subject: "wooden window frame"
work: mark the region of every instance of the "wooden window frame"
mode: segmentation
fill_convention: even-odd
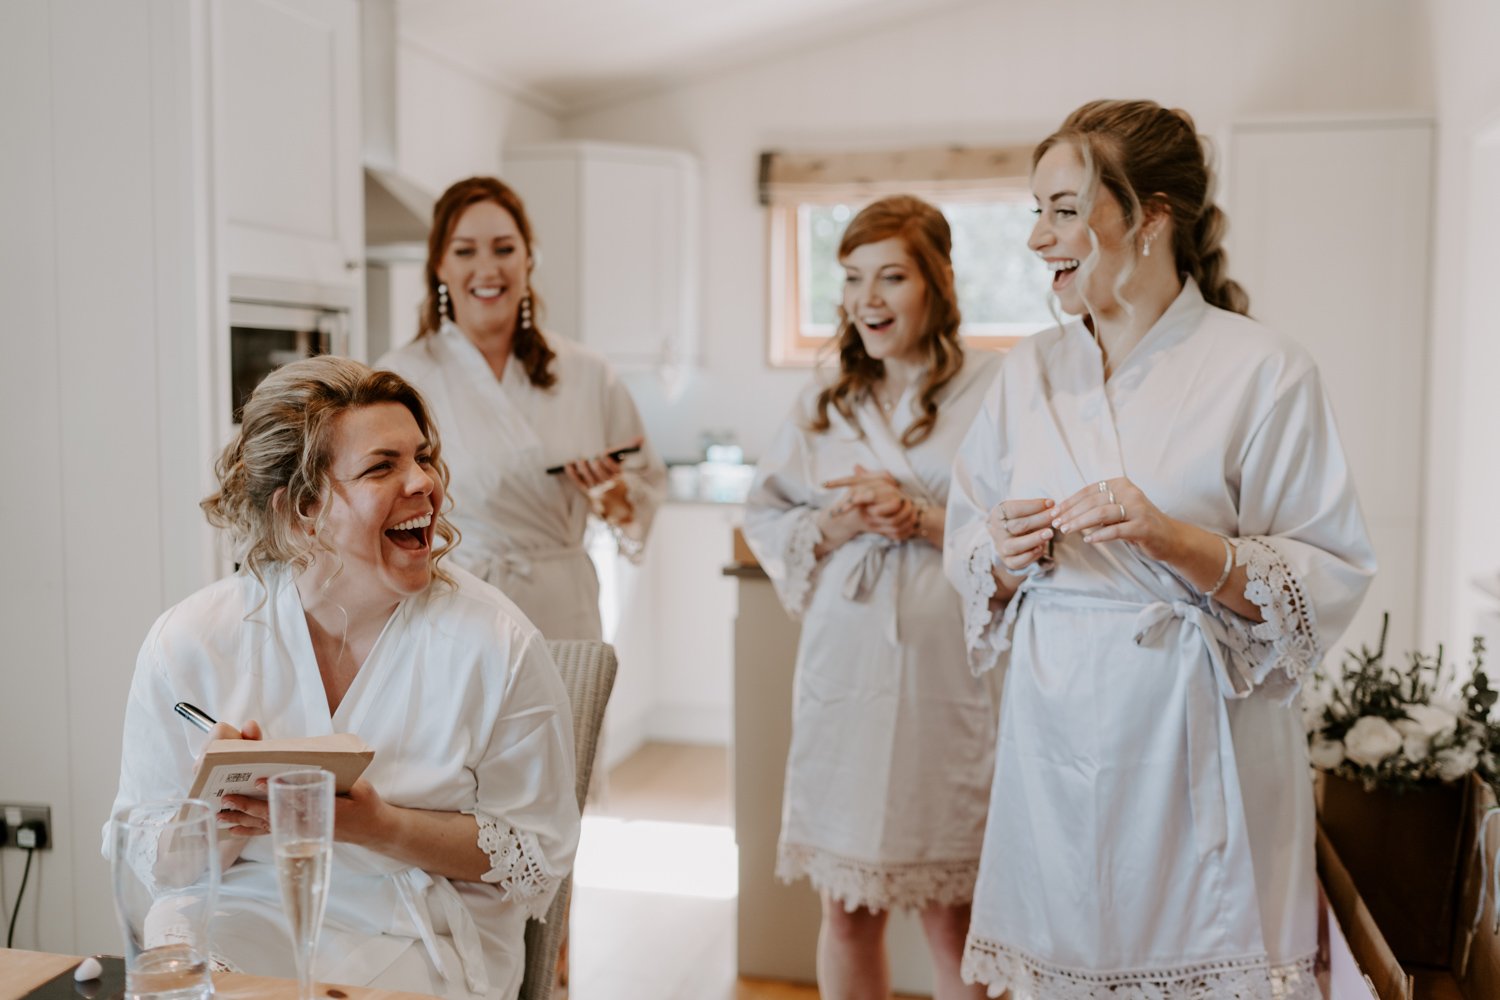
[[[807,242],[799,214],[805,205],[859,203],[875,200],[868,190],[853,186],[846,190],[829,190],[816,196],[805,195],[794,201],[767,204],[769,330],[767,334],[767,361],[772,368],[814,368],[830,349],[834,330],[823,325],[802,323],[802,262]],[[963,324],[960,332],[965,345],[982,350],[1005,352],[1036,330],[1032,324]],[[921,183],[908,184],[907,192],[934,202],[1002,200],[1006,194],[1028,193],[1023,182],[998,181],[985,191],[958,195],[942,190],[924,191]]]

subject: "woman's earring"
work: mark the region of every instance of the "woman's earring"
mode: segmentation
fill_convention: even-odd
[[[528,292],[521,301],[520,306],[520,327],[523,331],[527,331],[531,330],[533,326],[532,305],[532,295]]]
[[[1148,234],[1145,238],[1142,255],[1145,257],[1149,257],[1151,252],[1151,247],[1154,237]]]
[[[449,314],[449,303],[448,290],[445,283],[441,283],[437,286],[438,304],[437,309],[440,320],[443,320],[451,318]]]

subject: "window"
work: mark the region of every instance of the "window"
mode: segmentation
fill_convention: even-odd
[[[898,192],[914,194],[939,206],[950,223],[954,238],[953,259],[965,341],[983,348],[1003,348],[1053,323],[1046,267],[1025,245],[1033,222],[1032,203],[1024,174],[1016,177],[1018,165],[1029,163],[1029,148],[943,150],[920,153],[803,157],[768,154],[762,165],[762,190],[770,220],[771,304],[770,359],[774,366],[812,365],[835,331],[844,278],[835,254],[845,226],[861,206],[880,196]],[[926,179],[909,180],[900,175],[916,173],[925,163]],[[883,170],[889,179],[872,182],[871,175]]]

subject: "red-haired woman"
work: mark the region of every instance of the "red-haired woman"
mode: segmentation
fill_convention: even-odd
[[[638,560],[665,487],[666,468],[649,443],[632,399],[604,358],[564,338],[543,334],[530,277],[535,260],[531,225],[520,197],[499,179],[476,176],[453,184],[436,204],[425,273],[428,290],[416,340],[382,357],[380,365],[402,374],[422,391],[443,431],[452,478],[453,522],[463,535],[453,561],[504,591],[549,639],[601,638],[598,579],[582,541],[591,511],[610,526],[625,557]],[[641,450],[616,460],[609,453],[633,445]]]
[[[990,682],[973,678],[966,664],[959,599],[943,576],[941,554],[951,462],[996,369],[998,357],[962,350],[948,224],[938,209],[910,196],[875,201],[850,221],[837,253],[846,275],[837,342],[839,369],[809,386],[761,462],[748,504],[744,532],[790,614],[803,620],[777,870],[783,879],[807,876],[824,900],[817,975],[823,997],[884,999],[890,988],[883,941],[888,912],[896,906],[918,910],[932,951],[938,1000],[982,996],[958,980],[959,960],[982,840],[998,709]]]

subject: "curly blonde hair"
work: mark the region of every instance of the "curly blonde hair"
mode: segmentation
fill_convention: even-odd
[[[292,362],[271,373],[260,383],[244,406],[240,431],[214,464],[219,489],[199,503],[211,524],[229,531],[242,564],[263,583],[265,568],[280,563],[298,572],[310,565],[318,548],[333,553],[318,535],[327,507],[319,504],[331,486],[331,447],[337,418],[347,411],[391,401],[407,408],[430,445],[434,470],[446,492],[450,474],[441,458],[437,429],[418,390],[400,376],[344,357],[322,356]],[[436,511],[434,533],[444,542],[430,555],[433,577],[450,586],[455,582],[439,563],[458,543],[459,533],[442,511]]]
[[[894,195],[877,200],[860,211],[845,230],[836,255],[841,261],[859,247],[894,237],[902,240],[926,283],[927,305],[921,342],[927,364],[919,395],[920,417],[902,434],[901,442],[906,448],[922,442],[932,433],[938,414],[937,396],[962,368],[964,354],[958,331],[961,320],[951,260],[952,236],[948,221],[936,207],[911,195]],[[819,394],[809,429],[819,433],[830,428],[830,406],[852,424],[856,423],[853,406],[871,394],[885,373],[884,362],[870,357],[851,318],[840,303],[838,328],[833,339],[839,360],[837,379]]]

